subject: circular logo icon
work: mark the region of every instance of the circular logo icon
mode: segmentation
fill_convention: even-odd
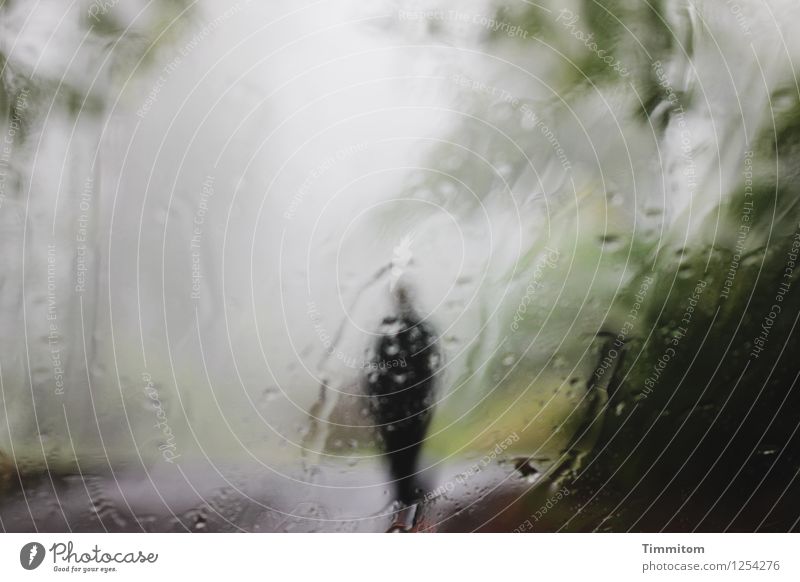
[[[43,545],[37,542],[30,542],[23,546],[20,552],[20,562],[23,568],[27,570],[33,570],[40,566],[45,557],[45,549]]]

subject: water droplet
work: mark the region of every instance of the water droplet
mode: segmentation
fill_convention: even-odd
[[[532,459],[524,458],[516,459],[513,462],[515,470],[520,473],[520,474],[527,482],[532,483],[538,479],[540,472],[534,465]]]
[[[742,261],[742,265],[747,268],[760,266],[765,259],[763,249],[761,250],[749,253],[743,257]]]
[[[501,123],[506,122],[511,119],[514,114],[514,109],[510,103],[501,103],[497,104],[492,108],[491,115],[494,120]]]
[[[510,177],[513,171],[513,165],[509,163],[505,162],[500,163],[496,164],[495,169],[499,176],[506,179]]]
[[[607,233],[598,237],[598,242],[606,251],[613,252],[620,250],[625,245],[625,239],[619,236],[614,234]]]
[[[279,389],[275,387],[268,387],[262,391],[260,396],[259,403],[264,404],[274,401],[280,393]]]
[[[690,262],[684,262],[679,265],[678,269],[677,274],[679,278],[685,280],[693,278],[693,274],[694,270]]]
[[[613,206],[621,206],[624,201],[624,196],[620,192],[614,191],[608,191],[607,194],[607,199],[609,204]]]

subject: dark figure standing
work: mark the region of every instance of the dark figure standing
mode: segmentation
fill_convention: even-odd
[[[412,506],[420,497],[422,492],[417,474],[419,454],[431,419],[435,396],[434,392],[435,374],[439,364],[439,356],[435,336],[430,327],[419,318],[410,307],[404,293],[399,293],[398,315],[385,318],[380,326],[371,367],[367,371],[367,391],[370,396],[370,406],[375,424],[386,455],[398,500],[406,506]]]

